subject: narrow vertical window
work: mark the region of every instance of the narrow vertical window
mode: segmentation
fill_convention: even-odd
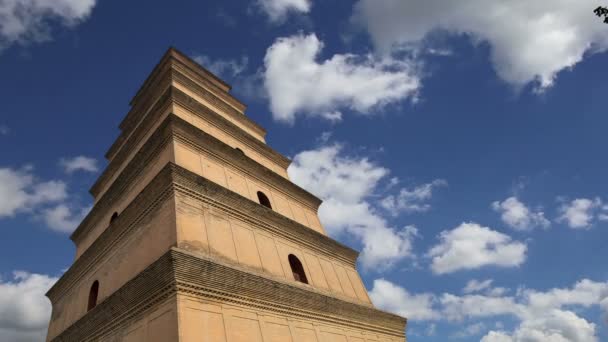
[[[308,281],[302,264],[298,258],[295,255],[291,254],[288,256],[288,260],[295,280],[303,283],[308,284]]]
[[[257,194],[259,201],[259,203],[271,209],[272,209],[270,202],[270,201],[266,195],[263,192],[259,191],[258,190]]]
[[[118,217],[118,213],[116,212],[114,212],[110,219],[110,224],[112,224],[114,220],[116,220]]]
[[[97,280],[92,284],[89,295],[87,311],[89,311],[94,308],[97,304],[98,295],[99,289],[99,283]]]

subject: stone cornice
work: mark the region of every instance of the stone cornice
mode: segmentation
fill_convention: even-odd
[[[143,84],[137,94],[131,102],[132,108],[127,114],[119,126],[122,131],[119,137],[106,153],[106,157],[111,160],[126,138],[130,135],[132,130],[137,126],[153,102],[172,80],[178,81],[189,87],[194,85],[197,93],[224,112],[259,134],[264,137],[267,131],[242,113],[246,106],[226,92],[231,88],[214,75],[180,52],[171,47],[166,53],[150,75]]]
[[[200,117],[223,130],[262,155],[275,162],[282,167],[287,168],[291,161],[265,144],[256,139],[229,121],[173,86],[169,86],[159,98],[156,102],[146,118],[128,138],[124,145],[117,153],[103,172],[90,189],[90,193],[96,198],[102,190],[103,187],[113,176],[117,172],[128,157],[132,149],[141,141],[171,103],[178,103],[187,108]]]
[[[57,336],[51,341],[82,341],[98,338],[118,328],[134,321],[142,314],[157,304],[177,293],[227,304],[254,308],[307,319],[403,338],[407,320],[399,316],[381,311],[374,308],[344,301],[285,283],[279,282],[222,264],[181,250],[177,248],[173,248],[142,272]]]

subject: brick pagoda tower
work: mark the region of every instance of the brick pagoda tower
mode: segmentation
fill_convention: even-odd
[[[286,170],[291,161],[265,144],[265,130],[244,115],[245,106],[228,93],[231,87],[172,47],[166,53],[131,101],[131,109],[120,125],[121,133],[106,154],[109,164],[89,191],[95,198],[94,207],[71,236],[76,246],[75,262],[47,293],[53,306],[47,341],[238,342],[405,342],[405,318],[374,309],[356,268],[357,252],[327,237],[316,212],[322,201],[289,181]]]

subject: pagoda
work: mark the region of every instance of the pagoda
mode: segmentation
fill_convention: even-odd
[[[266,131],[245,115],[245,105],[230,94],[230,86],[174,48],[169,48],[132,100],[130,110],[120,124],[120,134],[106,154],[108,165],[91,188],[95,205],[70,237],[76,245],[75,261],[47,294],[52,304],[52,313],[46,341],[239,342],[404,342],[406,319],[377,309],[372,304],[356,267],[358,252],[328,237],[317,215],[321,200],[290,181],[286,171],[291,161],[264,143]]]

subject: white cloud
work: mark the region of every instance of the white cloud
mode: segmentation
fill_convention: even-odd
[[[401,259],[412,256],[412,241],[416,235],[416,230],[412,226],[399,230],[389,226],[386,220],[378,214],[368,200],[370,196],[377,190],[379,181],[389,174],[389,170],[375,164],[365,158],[345,156],[341,145],[329,145],[313,150],[303,151],[295,156],[291,165],[288,170],[291,180],[295,183],[313,193],[324,201],[319,210],[319,214],[321,221],[330,235],[336,236],[343,233],[347,233],[361,241],[363,248],[360,259],[365,268],[375,267],[380,270],[388,268]]]
[[[76,210],[67,203],[70,197],[67,192],[67,185],[62,181],[39,181],[32,172],[34,170],[30,167],[17,170],[6,168],[0,168],[0,219],[14,216],[21,213],[25,213],[43,222],[51,229],[62,232],[69,232],[73,231],[91,208],[83,208]]]
[[[199,55],[192,58],[197,62],[217,76],[221,78],[229,77],[233,77],[242,74],[247,68],[249,62],[247,56],[243,56],[240,60],[230,59],[223,59],[213,60],[209,57],[205,55]]]
[[[37,42],[49,40],[51,37],[51,22],[60,24],[70,27],[78,24],[88,18],[96,2],[95,0],[5,0],[0,3],[0,50],[14,43],[24,44],[30,42]]]
[[[511,297],[494,297],[478,294],[470,294],[461,296],[445,293],[440,297],[439,301],[442,307],[442,314],[447,320],[460,322],[466,319],[477,318],[481,318],[504,315],[514,315],[519,317],[525,309],[525,306],[516,302],[515,298]]]
[[[433,308],[433,304],[435,300],[433,295],[429,294],[422,294],[412,295],[405,289],[396,285],[389,281],[384,279],[376,279],[373,284],[373,288],[369,293],[371,299],[374,305],[382,309],[408,318],[414,320],[431,320],[440,318],[440,313]]]
[[[501,214],[501,218],[504,223],[517,230],[530,230],[536,227],[540,227],[545,228],[549,227],[550,223],[544,216],[543,211],[532,211],[523,203],[515,197],[510,197],[501,202],[497,201],[492,203],[492,208]]]
[[[51,312],[51,305],[49,300],[45,296],[46,291],[58,280],[56,278],[45,275],[28,273],[22,271],[14,272],[12,280],[8,281],[0,281],[0,336],[6,341],[29,342],[40,341],[44,341]]]
[[[492,331],[482,338],[481,342],[567,342],[593,342],[598,341],[595,331],[595,324],[589,322],[570,311],[564,310],[552,310],[542,315],[525,320],[512,334],[501,332]]]
[[[436,0],[418,1],[410,0],[359,0],[355,7],[354,21],[366,28],[378,50],[385,52],[418,45],[433,32],[441,31],[456,35],[467,34],[474,43],[484,42],[488,44],[492,63],[499,77],[509,83],[519,87],[536,80],[538,89],[543,89],[553,85],[558,72],[574,67],[588,53],[604,51],[608,48],[608,37],[605,33],[605,25],[593,17],[592,9],[598,6],[596,2],[589,0],[530,1],[526,0],[499,1],[467,0],[458,1]]]
[[[443,314],[450,319],[457,320],[462,320],[466,318],[483,318],[500,315],[512,315],[519,319],[521,323],[512,334],[499,331],[489,332],[481,341],[498,341],[522,342],[537,341],[571,341],[576,342],[597,341],[595,334],[595,325],[578,316],[574,313],[564,308],[577,306],[586,308],[599,305],[601,307],[608,296],[608,283],[595,282],[587,279],[583,279],[570,288],[554,288],[543,292],[529,289],[523,289],[519,291],[516,297],[490,297],[479,295],[468,295],[460,297],[447,294],[443,295],[440,301],[443,306]]]
[[[54,230],[62,232],[70,233],[74,231],[90,210],[90,208],[85,208],[75,211],[66,204],[62,203],[54,207],[45,209],[42,212],[42,217],[48,227]]]
[[[513,267],[521,265],[525,261],[527,246],[523,243],[512,240],[509,236],[474,223],[464,223],[450,231],[444,231],[439,235],[440,242],[429,250],[428,256],[432,258],[431,268],[435,274],[442,274],[467,269],[474,269],[486,266]]]
[[[37,206],[61,201],[67,198],[66,185],[64,182],[58,181],[38,182],[35,178],[30,169],[26,169],[16,170],[8,168],[0,168],[0,218],[5,217],[11,217],[19,212],[30,211]]]
[[[559,209],[560,216],[558,218],[558,222],[565,222],[570,228],[577,229],[589,229],[592,225],[598,210],[602,205],[601,199],[597,197],[593,199],[582,198],[573,200],[569,203],[563,203]],[[604,214],[600,214],[599,219],[603,219]]]
[[[473,279],[469,281],[463,289],[463,293],[467,294],[475,292],[477,292],[490,288],[493,282],[493,280],[492,279],[488,279],[483,281],[479,281],[475,279]]]
[[[268,15],[269,19],[273,22],[281,22],[285,20],[289,12],[298,13],[307,13],[310,11],[312,4],[312,0],[257,0],[257,4],[264,13]]]
[[[297,115],[320,116],[334,121],[339,118],[339,109],[345,108],[364,114],[409,97],[415,96],[420,84],[412,63],[395,61],[389,58],[377,59],[370,55],[362,56],[347,54],[337,54],[328,59],[318,61],[324,44],[313,34],[305,35],[298,34],[290,37],[280,38],[266,51],[265,62],[264,84],[270,100],[270,106],[274,119],[285,122],[293,123]]]
[[[455,333],[453,337],[465,337],[482,333],[487,325],[478,320],[502,316],[514,317],[518,322],[513,332],[491,330],[480,340],[487,342],[543,342],[548,341],[563,342],[592,342],[597,341],[595,324],[591,323],[568,309],[571,308],[589,308],[595,306],[608,310],[608,282],[596,282],[586,279],[581,280],[569,288],[556,288],[543,291],[522,288],[515,292],[516,296],[491,296],[479,294],[467,294],[460,296],[447,293],[437,296],[431,293],[413,294],[402,287],[383,279],[378,279],[369,293],[376,307],[417,320],[443,320],[467,327]],[[491,281],[475,282],[471,288],[480,289],[490,289]],[[504,329],[503,324],[497,323],[495,329]]]
[[[384,198],[380,203],[382,207],[389,211],[394,215],[396,215],[400,212],[412,213],[415,212],[425,212],[431,209],[431,205],[425,202],[430,200],[433,194],[433,190],[439,187],[447,186],[447,182],[441,179],[437,179],[429,183],[420,185],[410,189],[402,188],[397,196],[391,195]]]
[[[72,173],[76,171],[95,172],[99,171],[96,159],[84,156],[79,156],[72,158],[65,158],[60,161],[60,165],[64,168],[65,173]]]

